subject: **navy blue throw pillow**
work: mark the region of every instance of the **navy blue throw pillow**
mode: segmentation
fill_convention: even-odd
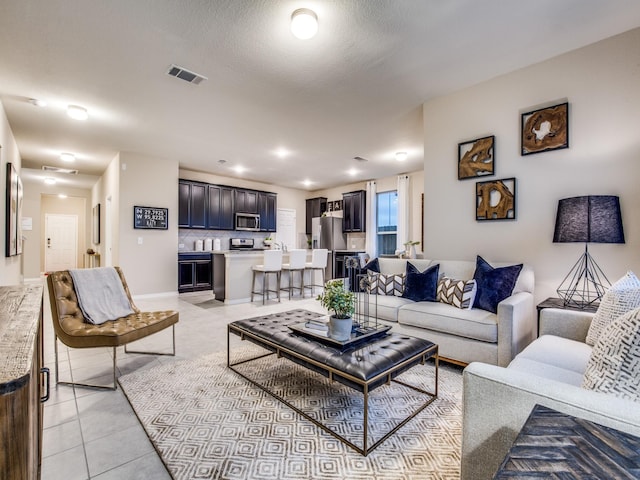
[[[402,297],[414,301],[426,301],[435,302],[438,278],[439,274],[439,264],[427,268],[424,272],[420,272],[413,264],[407,261],[406,268],[405,288]]]
[[[378,258],[375,258],[369,262],[361,269],[362,273],[366,273],[368,271],[379,273],[380,273],[380,270]]]
[[[498,268],[493,267],[481,257],[477,256],[476,270],[473,277],[477,284],[477,291],[474,303],[474,307],[494,313],[497,313],[497,305],[512,294],[514,288],[519,275],[524,265],[521,264]]]

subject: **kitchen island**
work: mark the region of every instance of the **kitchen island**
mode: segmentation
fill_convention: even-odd
[[[251,284],[253,276],[252,267],[263,262],[263,251],[249,251],[227,250],[225,251],[211,251],[213,259],[213,291],[216,299],[228,304],[246,303],[250,302],[252,286]],[[289,279],[287,273],[283,271],[281,279],[281,289],[289,286]],[[289,261],[289,253],[283,252],[283,264]],[[321,277],[318,272],[313,283],[319,285],[321,281]],[[307,250],[307,262],[311,262],[311,250]],[[305,277],[305,285],[309,283],[308,273]]]

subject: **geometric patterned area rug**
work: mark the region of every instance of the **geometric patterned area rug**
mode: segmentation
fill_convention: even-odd
[[[460,479],[462,377],[460,368],[440,363],[438,398],[366,457],[359,454],[271,396],[228,369],[226,352],[217,352],[197,359],[167,364],[120,377],[119,382],[150,439],[174,479],[362,479]],[[244,364],[243,374],[266,383],[298,408],[326,423],[346,437],[362,435],[362,394],[284,359],[272,356]],[[369,423],[370,435],[389,430],[394,421],[406,417],[418,402],[415,391],[393,383],[374,390],[370,395]],[[434,368],[433,362],[413,367],[397,378],[432,391]],[[232,360],[254,356],[265,351],[245,341]]]

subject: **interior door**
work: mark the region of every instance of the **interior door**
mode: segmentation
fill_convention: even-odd
[[[57,271],[77,268],[77,241],[78,219],[77,215],[49,214],[45,214],[45,271]]]

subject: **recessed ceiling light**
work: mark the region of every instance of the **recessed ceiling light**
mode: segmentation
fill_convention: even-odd
[[[354,176],[358,174],[358,170],[354,168],[353,168],[349,170],[348,173],[350,176]]]
[[[32,105],[40,107],[45,107],[47,106],[47,102],[44,100],[32,98],[28,100]]]
[[[275,155],[282,159],[290,155],[290,153],[287,149],[283,148],[280,148],[275,151]]]
[[[67,115],[72,118],[78,120],[88,120],[88,111],[83,107],[76,105],[67,105]]]
[[[239,165],[235,167],[234,166],[234,171],[239,174],[243,173],[246,169],[245,167]]]
[[[313,182],[307,179],[302,182],[304,186],[306,186],[307,187],[312,185],[313,183]]]
[[[70,153],[61,153],[59,157],[60,159],[61,160],[65,162],[74,162],[76,159],[75,155]]]
[[[295,37],[304,40],[309,39],[316,35],[318,28],[318,19],[315,12],[306,8],[302,8],[294,11],[291,18],[291,31]]]
[[[56,179],[51,177],[45,177],[44,179],[44,183],[49,185],[53,185],[56,184]]]
[[[58,194],[58,198],[62,199],[66,199],[67,197],[67,195],[65,194]]]
[[[398,161],[402,161],[406,160],[408,156],[407,152],[397,152],[395,155],[395,159]]]

